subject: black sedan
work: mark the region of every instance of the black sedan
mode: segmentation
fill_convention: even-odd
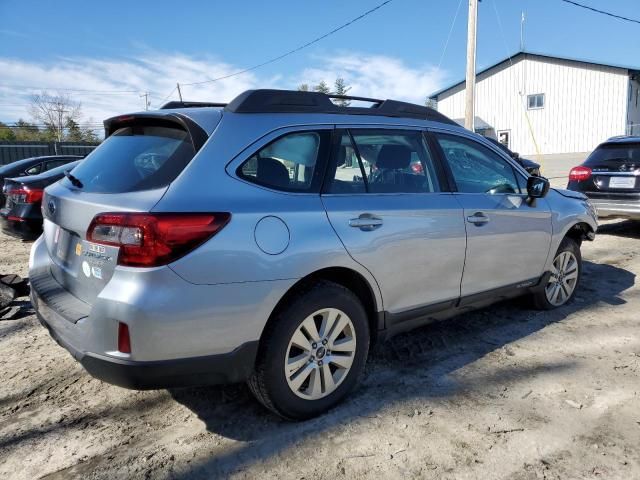
[[[513,152],[506,146],[502,143],[495,139],[490,137],[484,137],[498,147],[517,162],[531,175],[540,176],[540,164],[533,161],[525,158],[521,158],[517,152]]]
[[[584,193],[590,200],[596,209],[599,217],[619,217],[640,220],[640,136],[621,136],[614,137],[599,145],[580,166],[575,167],[570,171],[567,189]]]
[[[43,219],[41,209],[41,205],[44,189],[62,178],[66,172],[71,170],[81,162],[77,160],[40,174],[5,179],[2,191],[6,197],[4,208],[0,209],[0,225],[4,233],[27,240],[32,240],[38,237],[42,232]]]
[[[6,178],[27,176],[36,175],[46,172],[58,167],[83,158],[83,156],[73,155],[55,155],[51,156],[44,156],[27,158],[13,162],[9,164],[0,166],[0,186]],[[0,191],[0,208],[4,203],[5,199]]]

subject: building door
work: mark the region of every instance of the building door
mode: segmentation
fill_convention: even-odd
[[[510,130],[499,130],[497,133],[498,141],[508,148],[511,149],[510,138]]]

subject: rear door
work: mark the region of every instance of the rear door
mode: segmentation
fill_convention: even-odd
[[[107,212],[150,211],[160,199],[169,185],[192,159],[198,147],[194,143],[188,130],[179,124],[142,118],[138,119],[129,118],[73,170],[74,182],[66,178],[46,189],[43,202],[44,224],[44,237],[51,260],[51,272],[61,285],[83,301],[91,303],[110,279],[117,263],[118,248],[94,244],[85,240],[87,230],[95,215]]]
[[[521,284],[525,287],[542,275],[550,247],[552,231],[551,212],[545,199],[538,199],[534,202],[527,202],[525,178],[513,168],[509,162],[499,154],[469,137],[442,133],[433,133],[457,191],[455,196],[463,208],[467,232],[467,250],[461,289],[461,296],[465,297],[503,287]]]
[[[336,130],[333,155],[327,171],[322,197],[331,224],[351,256],[372,273],[379,285],[390,323],[418,316],[431,308],[451,305],[458,300],[465,250],[465,228],[460,207],[452,194],[446,191],[443,172],[426,143],[421,130],[374,129],[357,126],[351,129]]]

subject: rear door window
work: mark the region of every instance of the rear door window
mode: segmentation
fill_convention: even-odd
[[[166,186],[174,180],[194,156],[195,152],[188,133],[182,129],[164,126],[146,125],[135,125],[121,128],[112,134],[97,148],[74,170],[73,175],[83,183],[82,191],[105,193],[120,193],[155,189]],[[66,185],[71,186],[69,180],[65,179]]]
[[[66,164],[70,162],[70,160],[68,159],[63,159],[65,160],[60,160],[50,161],[46,162],[45,167],[45,171],[48,171],[58,167]]]
[[[37,164],[27,169],[25,173],[28,175],[34,175],[39,174],[42,170],[42,164]]]
[[[406,131],[367,129],[356,129],[342,134],[334,156],[334,161],[332,166],[335,170],[326,188],[326,193],[346,194],[353,193],[430,193],[439,192],[440,188],[434,162],[421,131]]]
[[[317,131],[293,132],[282,136],[260,149],[240,166],[237,173],[241,178],[254,183],[278,190],[296,192],[318,192],[321,179],[321,160],[326,157],[331,134],[331,130],[321,130]]]

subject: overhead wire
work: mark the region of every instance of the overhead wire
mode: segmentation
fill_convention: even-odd
[[[47,87],[32,86],[16,85],[0,84],[0,87],[16,89],[41,90],[63,91],[67,92],[86,93],[91,93],[104,95],[113,94],[128,94],[139,93],[139,90],[103,90],[81,89],[69,88],[55,87],[51,86]]]
[[[523,91],[518,91],[521,100],[521,104],[523,111],[534,146],[536,150],[537,158],[538,162],[542,165],[541,153],[534,133],[533,128],[524,103],[524,95]],[[514,65],[512,59],[507,43],[506,38],[499,13],[496,4],[496,0],[491,0],[492,7],[495,13],[499,29],[505,50],[508,56],[508,60],[511,67]]]
[[[229,78],[249,72],[275,62],[300,51],[334,34],[360,20],[373,13],[393,1],[394,0],[386,0],[356,17],[326,33],[302,45],[270,59],[250,67],[222,76],[215,78],[197,82],[185,83],[180,82],[180,86],[189,86],[215,82]]]
[[[559,0],[565,3],[569,4],[597,13],[601,14],[621,20],[638,24],[640,24],[640,20],[634,19],[602,10],[577,2],[573,0]]]
[[[463,0],[459,0],[459,1],[453,20],[449,30],[448,34],[438,65],[438,70],[440,70],[442,63],[446,53],[455,24],[462,4]]]
[[[186,83],[180,83],[181,86],[193,86],[216,82],[246,73],[271,64],[311,46],[355,23],[380,9],[394,0],[385,0],[354,18],[339,26],[301,45],[282,54],[250,67],[222,76],[215,78],[208,78],[202,81]],[[0,85],[1,87],[43,90],[58,90],[62,91],[109,94],[128,94],[139,93],[139,91],[129,90],[118,91],[116,90],[111,91],[107,90],[103,91],[66,88],[55,88],[51,87],[47,88],[39,87],[20,86]],[[177,86],[158,103],[162,103],[169,98],[177,90]]]

